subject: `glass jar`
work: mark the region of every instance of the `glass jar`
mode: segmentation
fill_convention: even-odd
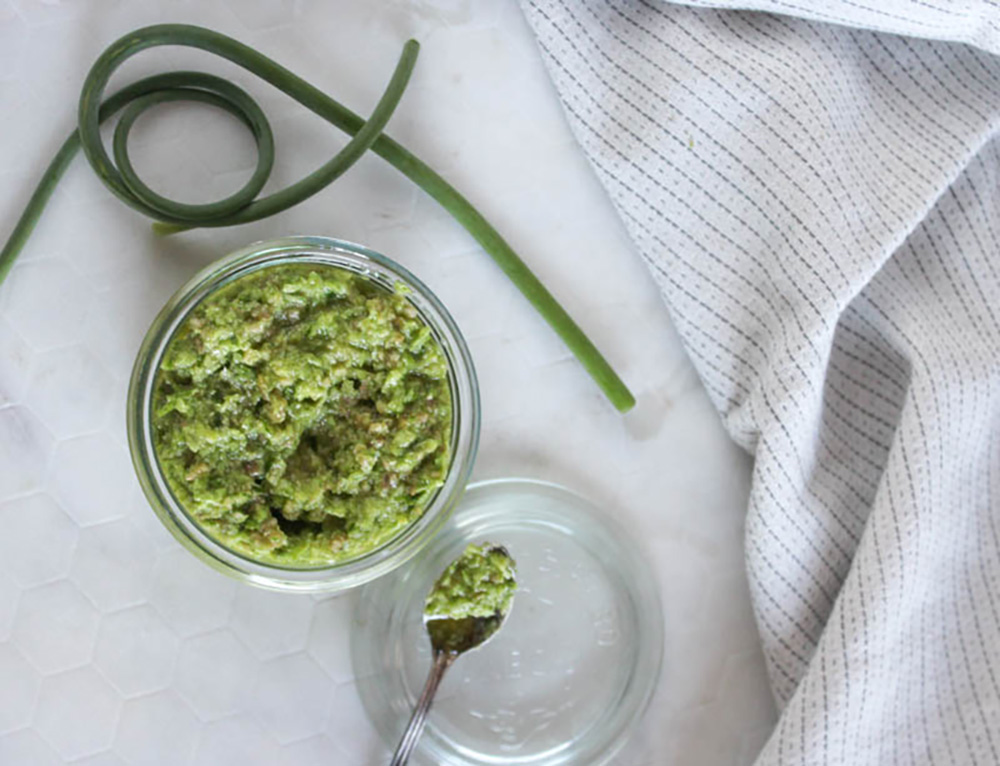
[[[476,376],[469,350],[455,322],[434,294],[409,271],[386,257],[358,245],[329,238],[311,236],[286,238],[258,243],[228,255],[197,274],[168,301],[150,327],[138,353],[131,378],[127,402],[127,427],[132,460],[145,496],[163,524],[184,547],[213,568],[247,583],[270,589],[302,592],[339,591],[368,582],[398,567],[420,551],[443,527],[466,487],[476,454],[480,427],[480,403]],[[445,480],[420,517],[380,547],[354,559],[322,567],[300,568],[261,562],[235,552],[207,534],[174,497],[160,469],[153,445],[150,424],[152,397],[158,367],[171,338],[194,307],[219,288],[254,271],[278,264],[315,263],[349,270],[391,291],[399,288],[428,325],[447,358],[452,403],[451,460]]]
[[[396,746],[419,696],[433,657],[423,618],[425,598],[439,575],[470,544],[502,544],[516,562],[518,588],[504,626],[483,646],[460,657],[445,676],[410,763],[422,766],[495,766],[500,763],[527,766],[599,766],[611,762],[639,726],[660,678],[664,646],[664,622],[656,576],[639,546],[614,519],[615,514],[558,485],[527,479],[501,479],[470,485],[446,527],[418,557],[389,577],[366,586],[357,598],[351,634],[352,663],[359,696],[388,749]]]

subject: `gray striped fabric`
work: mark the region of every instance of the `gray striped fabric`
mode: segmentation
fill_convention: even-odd
[[[996,431],[1000,400],[1000,155],[995,137],[1000,119],[1000,58],[970,45],[861,30],[860,26],[967,42],[1000,52],[1000,8],[995,2],[828,1],[809,4],[760,0],[753,7],[806,17],[676,6],[649,0],[522,0],[573,128],[660,286],[693,361],[734,439],[756,456],[746,535],[747,562],[754,606],[781,718],[759,764],[997,764],[1000,760],[1000,446]]]

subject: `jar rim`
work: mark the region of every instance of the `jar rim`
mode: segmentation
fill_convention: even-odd
[[[407,561],[436,535],[453,511],[469,479],[477,451],[481,416],[477,379],[471,355],[457,324],[435,294],[409,270],[387,257],[355,243],[322,236],[297,236],[257,242],[229,254],[197,273],[174,293],[151,323],[135,359],[127,399],[127,428],[132,462],[147,501],[170,533],[200,560],[219,571],[253,585],[274,590],[309,592],[330,592],[356,587],[388,572]],[[380,546],[357,557],[326,566],[299,568],[257,560],[231,549],[207,533],[173,495],[160,469],[151,436],[151,407],[155,378],[166,349],[181,323],[199,303],[225,285],[254,271],[289,263],[316,263],[348,270],[390,291],[404,285],[403,296],[413,305],[441,347],[448,364],[448,378],[452,401],[451,458],[444,482],[421,515]]]

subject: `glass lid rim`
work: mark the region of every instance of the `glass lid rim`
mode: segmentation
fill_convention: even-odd
[[[586,517],[574,517],[569,528],[545,524],[524,526],[529,535],[532,527],[571,538],[583,551],[598,560],[601,576],[607,579],[616,598],[626,597],[630,601],[629,618],[635,631],[623,653],[621,670],[616,671],[616,681],[599,713],[577,736],[520,759],[504,753],[502,762],[516,764],[571,764],[584,755],[591,764],[606,764],[621,750],[644,716],[659,685],[664,656],[664,618],[658,582],[646,550],[628,529],[586,496],[555,482],[536,478],[506,477],[471,482],[453,515],[436,540],[444,548],[490,532],[479,527],[479,521],[488,527],[503,514],[498,508],[477,513],[481,502],[492,504],[488,497],[508,493],[513,497],[533,492],[562,501],[562,506],[539,515],[564,515],[583,511]],[[426,742],[415,753],[419,762],[442,762],[468,764],[500,763],[501,754],[469,746],[431,727],[425,734]],[[418,562],[408,562],[391,582],[371,583],[367,588],[399,594]],[[397,617],[402,606],[384,604],[384,623],[395,633],[404,622]],[[371,719],[392,712],[391,707],[379,711],[377,698],[362,694],[362,702]],[[379,609],[362,589],[355,615]],[[611,562],[600,556],[601,549],[620,552],[622,547],[633,555]],[[409,692],[401,665],[386,671]],[[372,721],[390,747],[387,722]],[[524,510],[505,523],[516,526]],[[352,662],[358,663],[352,634]],[[597,542],[597,549],[588,543]]]

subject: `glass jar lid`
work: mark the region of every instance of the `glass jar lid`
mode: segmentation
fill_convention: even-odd
[[[420,692],[431,663],[431,648],[422,623],[423,600],[438,575],[470,542],[504,544],[518,564],[518,592],[504,628],[482,648],[461,657],[444,678],[413,760],[425,764],[606,764],[636,727],[651,698],[659,675],[663,649],[663,620],[655,578],[641,551],[610,516],[579,496],[554,484],[508,478],[470,486],[448,526],[415,560],[361,590],[352,630],[352,659],[362,701],[388,747],[394,748]]]

